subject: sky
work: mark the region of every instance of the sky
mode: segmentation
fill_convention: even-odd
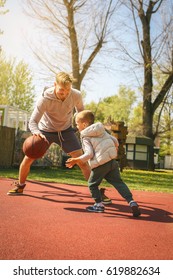
[[[25,15],[23,9],[21,5],[21,0],[7,0],[4,10],[8,8],[9,12],[2,16],[0,16],[0,28],[3,32],[3,35],[0,36],[0,44],[7,58],[15,58],[17,62],[22,60],[27,63],[34,77],[33,82],[35,86],[36,94],[36,99],[40,92],[44,86],[43,82],[40,79],[38,72],[37,61],[28,45],[28,40],[32,40],[32,38],[37,36],[37,32],[30,18]]]
[[[3,29],[3,34],[0,38],[0,44],[8,56],[16,57],[18,59],[25,59],[29,62],[28,53],[29,49],[28,49],[26,40],[25,38],[31,36],[34,29],[34,27],[32,24],[30,19],[26,17],[27,16],[23,13],[21,5],[20,6],[21,1],[19,0],[13,1],[15,0],[7,0],[6,4],[4,9],[9,9],[9,12],[4,15],[0,17],[0,27],[2,31]]]
[[[39,68],[41,69],[42,66],[34,56],[27,42],[32,40],[36,42],[37,40],[39,30],[36,27],[35,22],[24,13],[21,3],[22,3],[22,0],[7,0],[5,7],[9,12],[5,15],[0,17],[0,27],[4,32],[2,36],[0,36],[0,43],[5,53],[9,57],[14,57],[18,60],[24,60],[24,62],[28,64],[33,74],[34,78],[33,82],[35,86],[36,98],[41,94],[42,90],[46,85],[40,74]],[[92,101],[99,102],[102,98],[113,95],[116,93],[120,85],[127,82],[127,75],[125,78],[119,70],[119,66],[114,64],[115,72],[109,71],[108,67],[103,68],[99,75],[93,72],[90,79],[85,81],[82,85],[81,90],[84,90],[86,93],[85,103],[89,103]],[[54,75],[52,75],[52,81],[50,81],[50,85],[54,80]]]

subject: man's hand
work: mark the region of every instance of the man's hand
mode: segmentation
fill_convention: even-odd
[[[41,138],[45,139],[46,140],[45,134],[44,136],[42,133],[40,133],[36,134],[38,133],[34,133],[34,135],[37,135]]]

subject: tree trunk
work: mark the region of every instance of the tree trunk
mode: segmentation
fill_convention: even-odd
[[[65,6],[66,5],[68,16],[68,26],[69,36],[71,48],[71,53],[72,73],[75,80],[73,84],[73,87],[79,90],[80,90],[81,83],[80,76],[80,72],[79,55],[79,51],[77,35],[75,27],[74,18],[74,8],[72,4],[68,3],[68,1],[64,1]]]
[[[153,144],[149,149],[149,156],[148,169],[150,170],[154,170],[154,147],[153,122],[153,118],[152,97],[153,84],[152,79],[153,81],[152,72],[152,57],[151,52],[150,31],[150,15],[144,15],[144,14],[143,10],[139,15],[142,23],[143,31],[143,41],[141,42],[143,50],[144,70],[144,77],[143,98],[143,135],[153,140]]]

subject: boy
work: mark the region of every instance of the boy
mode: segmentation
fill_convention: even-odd
[[[95,204],[86,208],[87,211],[94,212],[104,212],[104,207],[99,189],[99,186],[104,178],[111,184],[115,187],[120,194],[129,204],[131,208],[134,217],[140,216],[140,210],[137,203],[133,199],[132,194],[126,184],[121,180],[118,164],[115,159],[117,156],[118,142],[116,138],[106,132],[103,125],[100,122],[94,123],[94,114],[89,110],[83,110],[77,114],[75,119],[77,127],[80,133],[81,137],[84,154],[78,157],[74,157],[70,158],[66,161],[66,167],[72,168],[75,164],[84,163],[88,162],[91,168],[91,172],[90,176],[88,180],[88,184],[92,197],[95,201]]]

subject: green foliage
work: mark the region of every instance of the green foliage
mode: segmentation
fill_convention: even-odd
[[[128,133],[129,135],[138,136],[142,136],[143,127],[142,124],[142,103],[139,103],[134,109],[132,113],[131,117],[129,121],[128,129]]]
[[[96,122],[97,120],[103,122],[103,123],[120,121],[124,121],[126,125],[128,125],[130,118],[132,110],[132,108],[136,100],[135,92],[130,89],[125,87],[126,86],[120,86],[118,93],[112,96],[105,98],[97,104],[93,102],[92,102],[86,106],[86,108],[92,110],[95,114],[96,118]]]
[[[0,104],[3,105],[9,105],[17,107],[21,109],[26,110],[29,112],[33,109],[34,99],[34,87],[32,84],[32,76],[28,68],[28,65],[23,62],[24,61],[19,62],[16,66],[15,59],[11,60],[6,59],[4,54],[0,52],[0,93],[1,91],[0,100]]]
[[[164,170],[152,172],[148,171],[136,170],[124,170],[122,174],[123,179],[131,189],[159,192],[166,192],[173,193],[173,173],[172,169],[171,171]]]
[[[169,127],[167,126],[167,130],[165,130],[165,132],[161,135],[160,140],[160,156],[171,155],[173,155],[173,126]],[[165,122],[165,126],[168,125],[169,123],[166,124],[166,120]]]
[[[136,99],[135,92],[124,86],[121,86],[117,94],[108,97],[104,99],[98,103],[92,102],[86,105],[86,109],[89,109],[93,111],[95,115],[96,121],[100,121],[105,124],[114,121],[124,121],[128,128],[128,135],[139,136],[143,136],[143,122],[142,118],[143,114],[143,106],[142,102],[135,104]],[[160,156],[168,155],[173,154],[173,91],[172,87],[162,103],[155,112],[153,120],[153,130],[155,134],[160,140]],[[162,87],[165,80],[165,74],[161,74],[161,72],[157,69],[155,69],[155,75],[154,77],[155,81],[155,85],[153,88],[153,98],[156,98],[160,87]]]
[[[154,172],[138,170],[124,170],[121,174],[122,179],[123,179],[131,190],[153,191],[156,192],[166,192],[173,193],[173,170],[169,171],[165,170]],[[87,183],[82,174],[82,173],[78,167],[72,169],[52,167],[45,167],[47,168],[39,167],[31,167],[31,171],[28,177],[28,180],[36,180],[46,182],[54,182],[79,185],[83,186],[87,186]],[[18,168],[12,168],[10,169],[0,169],[1,178],[2,177],[18,179]],[[110,186],[107,182],[103,181],[101,185],[103,186],[110,187]]]
[[[86,105],[85,108],[90,110],[94,113],[95,117],[95,121],[99,121],[103,123],[105,122],[105,104],[102,102],[96,103],[92,101],[91,103]]]
[[[12,88],[12,77],[11,73],[13,72],[13,63],[14,62],[10,61],[7,63],[3,54],[4,53],[0,53],[0,94],[1,92],[0,99],[0,104],[7,105],[9,100],[8,95]]]
[[[26,110],[31,111],[33,107],[34,98],[34,94],[33,92],[34,88],[32,85],[32,77],[29,70],[27,66],[24,62],[18,62],[20,63],[16,66],[12,80],[14,85],[11,93],[12,93],[10,97],[10,103],[14,105],[15,107],[16,105],[21,109]]]
[[[161,149],[160,150],[160,154],[161,156],[168,155],[173,155],[173,112],[173,90],[172,92],[172,96],[171,98],[167,98],[167,101],[162,111],[162,115],[159,124],[159,130],[158,134],[160,139],[160,145]]]
[[[173,154],[173,87],[171,87],[169,91],[160,105],[155,112],[154,116],[153,125],[153,129],[157,137],[159,137],[160,141],[160,154],[161,156]],[[156,81],[154,88],[153,87],[154,92],[154,96],[157,96],[158,89],[162,87],[165,81],[167,74],[163,74],[160,70],[160,69],[156,68],[154,72],[154,76]]]

